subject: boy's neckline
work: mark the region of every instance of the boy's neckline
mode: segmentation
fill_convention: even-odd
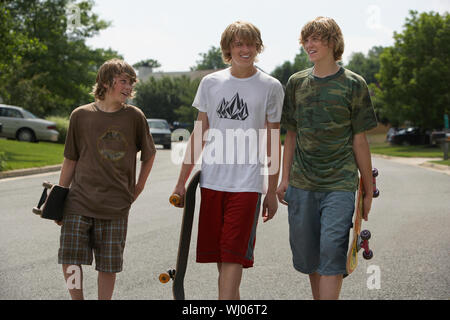
[[[315,75],[314,74],[314,67],[312,68],[311,69],[310,75],[315,79],[313,80],[322,81],[327,81],[336,78],[342,74],[344,70],[345,69],[341,66],[339,66],[339,68],[337,72],[333,74],[323,77],[319,77]]]
[[[254,77],[259,73],[259,69],[255,67],[255,68],[252,73],[247,76],[243,77],[238,77],[234,75],[233,75],[232,71],[232,67],[229,67],[228,70],[230,75],[233,79],[240,80],[246,80],[250,79]]]
[[[98,102],[94,102],[93,104],[96,110],[97,110],[103,113],[108,114],[113,114],[121,111],[125,108],[125,104],[123,104],[117,109],[111,111],[107,110],[105,110],[101,109],[97,103]]]

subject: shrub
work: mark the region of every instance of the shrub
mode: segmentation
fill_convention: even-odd
[[[0,171],[3,171],[6,167],[6,153],[4,152],[0,152]]]
[[[65,142],[69,124],[69,118],[56,116],[50,116],[52,117],[47,117],[46,120],[51,121],[56,123],[56,127],[58,132],[59,132],[58,141],[56,142],[64,144]]]

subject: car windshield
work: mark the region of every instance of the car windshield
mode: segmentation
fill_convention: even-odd
[[[149,127],[155,129],[169,129],[169,126],[167,122],[163,121],[148,121]]]
[[[36,119],[39,118],[30,112],[25,110],[24,110],[22,110],[22,111],[24,118],[29,119]]]

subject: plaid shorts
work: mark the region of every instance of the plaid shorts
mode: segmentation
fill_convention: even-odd
[[[58,255],[58,263],[70,265],[92,265],[93,255],[94,252],[97,271],[115,273],[122,271],[123,259],[123,255],[127,231],[127,222],[128,218],[124,218],[111,220],[105,220],[77,215],[65,215],[61,229],[60,244]]]

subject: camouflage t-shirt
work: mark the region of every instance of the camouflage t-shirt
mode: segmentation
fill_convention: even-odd
[[[323,78],[318,78],[312,74],[313,68],[307,69],[294,74],[290,78],[287,84],[281,122],[282,126],[288,130],[297,132],[294,159],[290,174],[290,184],[295,187],[307,190],[320,191],[356,191],[358,184],[358,172],[352,146],[354,135],[370,129],[377,126],[377,121],[365,80],[360,76],[342,67],[336,74]]]

